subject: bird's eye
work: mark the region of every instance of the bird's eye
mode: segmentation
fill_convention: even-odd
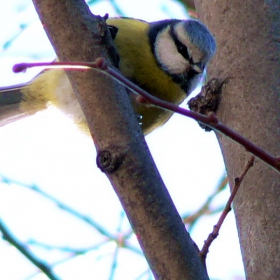
[[[177,45],[179,46],[177,47],[179,52],[183,51],[183,47],[184,49],[183,45],[179,44],[181,45]]]
[[[180,54],[187,60],[190,60],[189,51],[188,53],[188,48],[179,41],[178,40],[174,43],[176,43],[177,49]]]

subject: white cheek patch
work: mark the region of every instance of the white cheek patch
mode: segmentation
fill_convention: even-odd
[[[157,36],[155,43],[155,54],[158,61],[165,69],[166,70],[172,74],[181,74],[186,71],[189,67],[190,66],[189,61],[188,61],[179,53],[175,44],[172,38],[169,33],[170,27],[169,27],[165,29]]]

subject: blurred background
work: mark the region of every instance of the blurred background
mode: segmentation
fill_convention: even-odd
[[[154,279],[117,197],[104,174],[100,172],[95,163],[96,154],[92,139],[77,129],[69,119],[55,108],[50,108],[33,116],[0,128],[0,216],[1,222],[25,252],[30,254],[43,263],[57,275],[57,279],[80,279],[119,280]],[[219,147],[214,132],[207,133],[202,130],[195,121],[175,114],[168,123],[146,137],[147,142],[159,170],[175,204],[194,240],[200,248],[216,223],[229,195],[229,189],[225,179],[225,168]],[[1,24],[0,43],[0,86],[7,86],[30,81],[41,69],[32,69],[24,73],[14,74],[11,67],[16,63],[24,62],[53,61],[55,55],[39,20],[31,0],[0,1]],[[240,280],[245,279],[233,212],[230,212],[221,230],[220,234],[211,247],[207,259],[208,274],[212,280]],[[146,1],[127,0],[111,1],[88,1],[93,14],[116,16],[126,16],[151,21],[169,18],[184,19],[190,17],[189,10],[178,1],[160,0]],[[0,279],[6,280],[49,279],[14,246],[4,239],[0,239]],[[187,107],[185,101],[181,107]]]

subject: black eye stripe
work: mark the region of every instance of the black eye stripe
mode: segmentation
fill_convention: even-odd
[[[186,60],[190,61],[191,65],[193,63],[192,58],[189,56],[188,49],[184,44],[180,42],[176,35],[174,31],[173,26],[172,26],[170,30],[170,34],[172,38],[173,39],[178,51]]]
[[[182,56],[188,60],[190,60],[190,58],[187,47],[183,45],[180,41],[176,40],[175,39],[175,43],[177,47],[178,52],[181,54],[182,54]]]

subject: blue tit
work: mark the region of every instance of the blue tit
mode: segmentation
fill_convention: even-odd
[[[154,96],[178,105],[182,103],[185,99],[198,84],[207,65],[215,52],[216,46],[214,38],[205,26],[197,20],[190,19],[186,20],[179,20],[171,19],[153,22],[148,22],[131,18],[109,18],[107,23],[114,32],[114,42],[120,57],[119,69],[123,75]],[[69,81],[63,69],[51,69],[43,72],[27,84],[0,89],[0,126],[45,109],[51,104],[57,107],[73,119],[76,124],[85,129],[87,126],[85,117],[76,98]],[[166,110],[138,103],[134,94],[129,93],[132,105],[137,116],[140,116],[143,133],[147,134],[156,128],[162,125],[171,117],[172,113]]]

